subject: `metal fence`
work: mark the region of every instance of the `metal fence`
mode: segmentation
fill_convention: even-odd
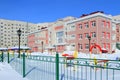
[[[7,53],[6,56],[8,57],[5,59],[9,60],[6,62],[10,63],[11,66],[24,77],[26,77],[30,80],[119,80],[120,76],[119,77],[120,71],[120,62],[115,60],[100,59],[96,59],[80,58],[72,59],[74,58],[64,57],[59,57],[59,54],[56,54],[56,56],[45,56],[39,55],[41,56],[35,55],[31,55],[27,56],[24,54],[22,54],[21,58],[18,58],[17,55],[15,55]]]

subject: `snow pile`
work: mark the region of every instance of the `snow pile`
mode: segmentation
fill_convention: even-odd
[[[25,78],[21,78],[23,77],[14,70],[12,68],[9,64],[3,62],[2,64],[0,61],[0,80],[29,80]]]
[[[116,60],[116,58],[120,58],[120,50],[116,49],[116,52],[111,54],[112,53],[107,53],[95,54],[85,53],[79,52],[78,54],[78,58],[92,58],[101,59],[105,59]],[[55,56],[56,52],[49,53],[47,52],[42,52],[44,53],[38,52],[35,52],[31,53],[31,55],[35,55],[48,56]],[[61,53],[59,53],[60,58],[64,52],[65,55],[66,54],[73,55],[74,51],[65,51]]]

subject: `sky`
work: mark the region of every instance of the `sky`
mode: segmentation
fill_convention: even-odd
[[[109,14],[115,16],[120,14],[120,8],[119,3],[120,5],[120,0],[0,0],[0,18],[4,19],[13,20],[23,21],[28,22],[35,23],[52,22],[56,21],[57,20],[68,16],[79,17],[83,14],[88,14],[95,11],[104,11],[105,14]]]

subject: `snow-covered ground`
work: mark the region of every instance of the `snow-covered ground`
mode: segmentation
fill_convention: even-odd
[[[21,78],[23,77],[15,71],[8,63],[4,62],[2,62],[4,63],[0,62],[0,80],[29,80],[25,78]]]
[[[20,63],[23,63],[19,60],[15,61],[14,60],[12,64],[11,62],[11,66],[5,62],[1,63],[3,62],[0,62],[0,80],[29,80],[25,78],[21,78],[23,77],[12,68],[12,67],[16,68],[18,67],[19,70],[18,64],[15,62],[19,61],[20,62],[19,65],[23,65]],[[52,65],[49,63],[42,63],[33,61],[27,60],[28,64],[27,62],[26,66],[28,70],[32,68],[34,68],[32,72],[25,77],[29,78],[28,77],[33,77],[31,76],[35,77],[35,73],[38,74],[43,75],[43,73],[48,72],[47,74],[49,75],[46,75],[50,77],[47,78],[46,76],[47,79],[46,80],[49,78],[49,79],[51,78],[51,80],[53,79],[50,76],[51,75],[55,75],[55,72],[53,72],[54,70],[52,72],[50,68],[55,68],[55,66],[52,66],[56,64],[52,63],[54,64]],[[116,53],[110,54],[91,54],[91,56],[88,52],[88,54],[82,53],[78,53],[78,58],[90,58],[103,59],[107,59],[116,60],[117,57],[120,57],[120,50],[116,50]],[[71,72],[74,72],[72,68],[73,67],[64,68],[64,64],[60,64],[61,67],[60,71],[60,75],[64,74],[64,79],[62,80],[67,79],[73,80],[71,79],[70,78],[71,76],[66,76],[69,75],[69,72],[71,73],[70,75],[74,73]],[[43,53],[35,52],[33,53],[31,53],[31,55],[35,55],[50,56],[55,56],[56,53],[54,52],[50,53],[46,52]],[[86,72],[86,67],[79,67],[76,73],[75,74],[79,73],[79,71],[80,73],[82,68],[83,68],[82,73],[85,73],[86,75],[85,70]],[[96,75],[94,74],[96,72],[94,72],[95,70],[90,68],[90,67],[87,68],[88,72],[87,75],[88,75],[92,74],[89,72],[92,72],[93,73],[92,76]],[[115,79],[115,80],[119,78],[120,78],[120,77],[117,77],[120,72],[119,70],[114,72],[117,74],[114,75]],[[47,71],[42,72],[40,71],[43,71],[45,66],[40,64],[45,64],[50,66],[47,66]],[[63,53],[67,53],[71,55],[75,52],[73,51],[67,51],[63,52]],[[106,72],[107,69],[104,70],[103,68],[102,71],[102,76],[105,75],[103,74],[107,75]],[[109,78],[110,76],[113,77],[112,75],[113,71],[111,70],[109,70]],[[101,71],[101,70],[98,70],[97,73],[99,74]],[[39,80],[39,78],[37,79],[33,79],[31,78],[31,80]],[[59,55],[61,58],[62,54],[62,53],[58,53],[61,55]],[[77,74],[76,76],[77,78],[81,78],[82,77],[77,77]],[[102,78],[102,80],[105,78],[106,77],[102,77]],[[38,76],[42,79],[44,76],[43,77],[41,76],[42,77]],[[83,79],[87,79],[84,77],[83,75]],[[90,76],[87,76],[87,78],[90,78]],[[52,73],[50,74],[48,74],[48,73]],[[96,77],[99,78],[99,77],[100,76]],[[73,78],[77,79],[74,77],[73,77]],[[111,78],[110,78],[111,80],[113,79]],[[70,77],[68,78],[66,77]],[[16,65],[13,65],[14,64]],[[17,64],[17,67],[16,66]]]
[[[79,52],[78,54],[78,58],[92,58],[101,59],[105,59],[116,60],[117,56],[118,57],[120,58],[120,50],[116,49],[115,53],[109,54],[111,53],[107,53],[101,54],[103,53],[99,54],[92,54],[86,53],[88,54],[85,53],[83,53]],[[38,52],[34,52],[30,54],[33,55],[40,55],[51,56],[55,56],[56,52],[49,53],[47,52],[42,53]],[[61,57],[63,53],[68,54],[73,55],[74,51],[65,51],[62,53],[59,53],[60,58]]]

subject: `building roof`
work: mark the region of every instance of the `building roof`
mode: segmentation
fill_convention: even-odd
[[[81,17],[77,19],[72,21],[69,21],[65,24],[69,24],[77,22],[82,20],[89,19],[90,18],[99,16],[107,18],[112,19],[112,16],[111,15],[107,15],[100,12],[97,13],[86,15],[83,17]]]

